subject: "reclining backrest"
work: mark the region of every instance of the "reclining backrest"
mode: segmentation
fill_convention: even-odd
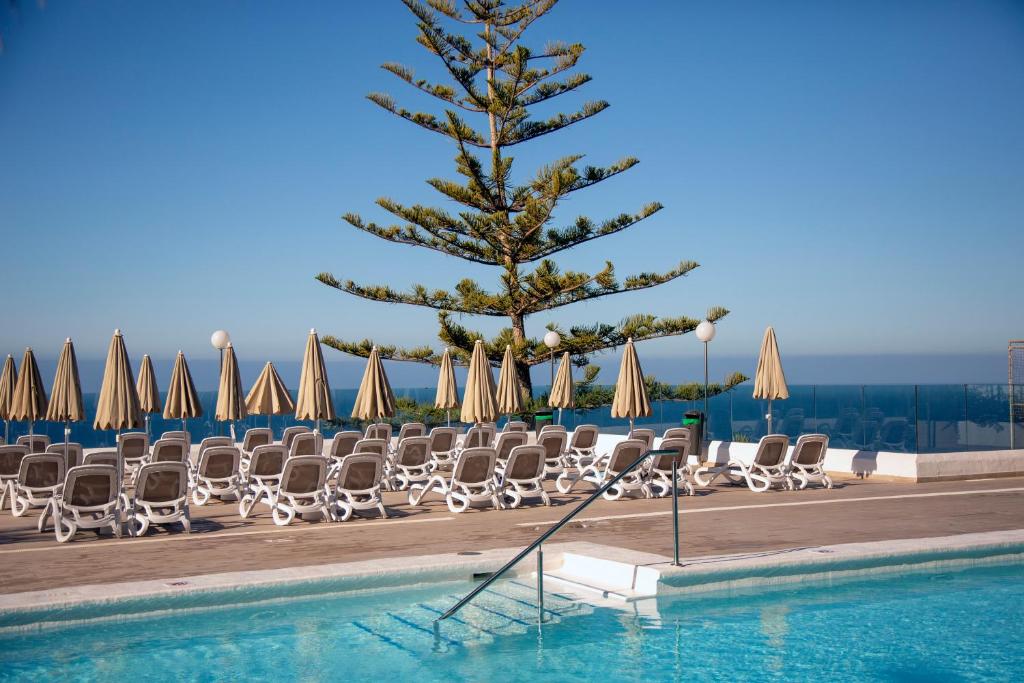
[[[230,437],[222,436],[205,437],[200,443],[197,457],[197,461],[201,459],[203,454],[207,449],[215,447],[230,447],[234,445]]]
[[[399,432],[399,441],[405,438],[424,436],[426,433],[426,426],[422,423],[415,422],[413,423],[407,423],[403,424]]]
[[[353,454],[370,453],[378,455],[382,457],[386,456],[386,442],[381,439],[362,439],[356,443]]]
[[[0,476],[10,477],[12,478],[18,475],[21,461],[28,453],[28,447],[23,445],[5,445],[0,447]]]
[[[673,427],[665,430],[662,437],[664,439],[683,438],[690,439],[690,429],[687,427]]]
[[[512,450],[516,447],[526,444],[528,438],[526,432],[504,432],[499,435],[496,446],[497,460],[504,462],[508,460]]]
[[[179,430],[173,430],[171,431],[166,431],[161,435],[160,439],[178,439],[184,442],[187,451],[191,448],[192,441],[190,432]]]
[[[249,473],[254,476],[263,477],[272,477],[282,474],[287,456],[283,445],[277,444],[267,444],[265,445],[257,446],[252,455],[249,467]]]
[[[215,446],[206,449],[200,457],[197,471],[199,475],[211,479],[227,479],[239,472],[240,452],[235,446]]]
[[[346,456],[343,460],[337,476],[337,488],[353,491],[363,491],[375,488],[380,483],[383,472],[383,458],[377,455],[364,453]]]
[[[285,466],[281,481],[280,490],[282,494],[302,495],[312,493],[324,487],[327,468],[327,462],[324,457],[313,455],[290,457]]]
[[[63,456],[65,453],[65,445],[67,448],[67,454],[65,466],[65,472],[82,463],[83,457],[83,449],[81,443],[71,442],[66,444],[62,442],[52,443],[47,449],[46,453],[57,453]]]
[[[17,438],[17,445],[23,445],[27,447],[29,453],[44,453],[51,442],[48,436],[40,434],[34,434],[32,435],[24,435]]]
[[[304,433],[296,434],[292,440],[290,448],[288,452],[290,457],[310,455],[322,455],[323,445],[323,438],[319,433]]]
[[[685,466],[690,453],[690,442],[688,437],[682,438],[681,437],[663,439],[658,450],[670,450],[675,451],[676,455],[668,454],[658,455],[654,457],[652,468],[663,471],[670,471],[672,467],[672,462],[675,458],[678,466],[679,467]]]
[[[64,481],[65,471],[65,460],[63,454],[53,454],[38,453],[26,455],[21,461],[18,479],[19,484],[28,488],[39,489],[55,487]]]
[[[564,453],[567,440],[567,433],[563,431],[550,431],[543,432],[539,435],[537,443],[544,449],[546,459],[551,460],[558,458]]]
[[[313,432],[309,427],[299,425],[298,425],[285,428],[282,434],[282,444],[285,448],[288,452],[292,441],[297,434]]]
[[[355,448],[357,444],[363,437],[362,433],[357,431],[343,431],[335,434],[331,446],[330,455],[332,458],[339,459],[355,452]]]
[[[116,467],[119,460],[117,451],[106,450],[93,452],[85,455],[83,459],[83,465],[107,465],[112,467]]]
[[[267,428],[250,428],[244,434],[242,446],[243,451],[251,453],[259,446],[272,444],[273,440],[273,434],[271,429]]]
[[[528,432],[528,426],[526,422],[520,421],[515,421],[509,420],[505,425],[503,431],[505,433],[524,432]]]
[[[388,423],[382,423],[378,424],[369,424],[365,430],[364,439],[380,439],[389,442],[392,435],[392,426]]]
[[[454,448],[456,439],[456,429],[449,427],[436,427],[430,431],[431,444],[430,451],[439,453],[451,451]]]
[[[160,438],[153,446],[151,458],[151,462],[173,462],[186,463],[188,458],[186,449],[185,442],[179,439]]]
[[[505,479],[512,480],[530,480],[540,478],[544,474],[545,454],[543,447],[536,445],[519,445],[511,450],[504,474]]]
[[[64,489],[63,500],[72,506],[89,508],[106,506],[114,502],[118,497],[115,467],[110,465],[93,465],[87,464],[73,468],[67,474],[67,478]]]
[[[594,448],[599,432],[597,425],[588,424],[577,426],[573,433],[569,448],[587,450]]]
[[[495,423],[482,423],[476,426],[483,432],[483,440],[482,445],[488,447],[494,446],[497,433],[497,428]]]
[[[137,461],[142,459],[148,455],[149,447],[149,441],[148,437],[145,433],[137,432],[128,432],[120,435],[118,440],[123,458],[127,461]]]
[[[452,480],[468,484],[478,484],[486,482],[493,478],[496,453],[493,448],[481,447],[465,449],[460,455],[453,474]]]
[[[404,437],[399,443],[398,452],[396,456],[396,463],[408,467],[421,467],[430,459],[430,437],[424,436]]]
[[[800,436],[794,449],[792,461],[795,463],[806,466],[811,466],[821,464],[824,460],[825,455],[827,451],[829,440],[827,435],[821,434],[809,434]]]
[[[617,443],[608,461],[607,469],[610,473],[617,474],[624,470],[645,452],[649,450],[645,442],[637,439],[628,439]]]
[[[486,445],[485,440],[486,436],[484,430],[478,426],[473,426],[468,431],[463,443],[463,448],[474,448],[483,447]]]
[[[542,426],[540,433],[542,435],[549,432],[567,432],[567,428],[563,425],[557,424],[550,424]]]
[[[773,434],[765,436],[760,440],[755,458],[755,463],[764,467],[774,467],[780,465],[784,460],[786,456],[788,448],[788,436],[779,434]]]
[[[139,471],[139,475],[136,486],[136,499],[141,502],[152,503],[166,503],[179,500],[186,496],[188,484],[188,472],[187,467],[184,463],[176,462],[161,462],[144,464]]]
[[[638,440],[643,442],[647,449],[652,449],[655,437],[655,433],[653,429],[645,428],[635,428],[627,435],[627,440]]]

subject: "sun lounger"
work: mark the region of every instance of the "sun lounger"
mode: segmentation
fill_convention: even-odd
[[[154,443],[152,447],[149,461],[154,463],[167,462],[178,462],[183,464],[190,465],[188,455],[188,450],[184,441],[176,438],[161,438]]]
[[[198,506],[203,506],[213,497],[222,498],[231,495],[241,498],[240,452],[238,448],[231,446],[213,446],[202,451],[195,469],[192,496],[193,503]]]
[[[495,469],[496,453],[493,448],[477,447],[464,449],[459,455],[449,481],[443,474],[434,474],[422,488],[416,483],[409,488],[409,505],[418,505],[427,493],[434,492],[444,497],[451,512],[459,513],[463,512],[475,503],[486,502],[493,504],[496,509],[502,509],[495,481]]]
[[[694,488],[688,477],[690,470],[688,463],[691,447],[689,438],[663,438],[658,450],[673,450],[675,454],[656,455],[652,457],[651,463],[648,472],[648,481],[653,497],[660,497],[670,496],[672,492],[672,463],[676,460],[678,488],[687,495],[694,495]]]
[[[285,447],[286,452],[290,452],[291,443],[295,436],[302,433],[311,433],[313,430],[307,426],[298,425],[285,428],[282,433],[281,444]]]
[[[608,458],[585,467],[577,473],[570,471],[563,472],[556,481],[556,488],[563,493],[569,493],[579,481],[591,483],[595,488],[599,488],[623,471],[649,449],[643,441],[626,439],[617,443],[614,449]],[[645,497],[651,497],[651,491],[642,467],[637,467],[602,495],[606,500],[617,500],[630,493],[638,491]]]
[[[399,443],[403,438],[424,436],[428,433],[425,424],[417,422],[406,423],[401,426],[398,436]]]
[[[118,512],[119,494],[117,490],[117,472],[115,467],[110,465],[87,465],[73,468],[68,472],[62,495],[52,498],[49,506],[45,508],[39,524],[41,529],[46,530],[49,516],[54,518],[54,530],[57,541],[62,543],[68,541],[81,529],[92,529],[97,531],[109,527],[115,535],[120,535]]]
[[[392,427],[390,423],[375,423],[367,426],[367,427],[364,433],[364,439],[379,439],[389,443],[392,436]]]
[[[242,518],[247,518],[257,503],[264,504],[272,508],[274,504],[287,457],[284,446],[279,444],[267,444],[256,447],[250,459],[249,469],[244,474],[241,488],[242,492],[239,503],[239,513]]]
[[[24,445],[2,445],[0,449],[0,510],[2,510],[5,502],[9,499],[13,507],[14,487],[20,471],[21,460],[28,454],[28,447]]]
[[[83,465],[108,465],[112,467],[116,467],[120,461],[118,451],[114,450],[104,450],[102,451],[96,451],[86,454],[83,458]]]
[[[309,432],[305,433],[296,434],[292,440],[288,452],[290,457],[313,455],[321,456],[323,453],[323,436],[318,433]]]
[[[426,436],[406,437],[400,441],[393,465],[393,471],[390,475],[391,488],[395,490],[405,490],[414,484],[425,484],[430,478],[433,465],[430,452],[431,437]]]
[[[187,453],[191,454],[192,437],[190,432],[181,430],[172,430],[170,431],[166,431],[161,434],[161,439],[177,439],[182,441],[185,445]]]
[[[320,512],[326,521],[332,519],[327,492],[325,487],[328,462],[325,457],[313,455],[288,457],[272,505],[272,516],[275,524],[279,526],[289,525],[297,515]]]
[[[788,445],[788,436],[780,434],[772,434],[762,437],[758,444],[757,451],[752,462],[749,466],[737,459],[732,459],[724,465],[712,465],[699,468],[694,474],[694,479],[697,484],[704,487],[709,486],[717,477],[724,477],[732,484],[746,483],[750,490],[763,493],[777,483],[792,489],[793,484],[789,477],[787,457]]]
[[[567,467],[572,466],[566,461],[565,453],[568,437],[565,431],[551,430],[542,432],[537,438],[537,444],[545,450],[545,474],[557,476],[566,471]]]
[[[273,433],[271,429],[267,428],[250,428],[244,433],[242,445],[242,450],[245,457],[249,458],[257,446],[273,444]]]
[[[146,535],[150,524],[168,524],[180,522],[183,526],[186,533],[190,533],[191,527],[188,503],[189,472],[186,464],[178,462],[157,462],[144,464],[139,468],[134,495],[131,499],[128,508],[129,533],[134,537]]]
[[[348,521],[354,512],[375,509],[381,513],[382,517],[387,518],[387,514],[381,498],[381,488],[384,470],[383,458],[375,454],[351,454],[344,458],[336,476],[334,491],[330,501],[330,506],[337,521]]]
[[[499,494],[509,507],[518,508],[525,498],[540,498],[545,506],[550,505],[550,498],[543,488],[543,482],[545,478],[545,449],[538,445],[522,445],[514,446],[504,466],[499,470]]]
[[[508,420],[506,423],[502,431],[505,433],[514,432],[529,432],[527,422]]]
[[[328,455],[330,463],[330,469],[328,475],[328,479],[332,478],[340,466],[341,459],[355,452],[356,445],[364,438],[362,432],[354,431],[343,431],[335,434],[331,443]]]
[[[431,443],[430,447],[431,457],[434,463],[435,469],[447,469],[453,466],[457,455],[457,432],[455,428],[447,427],[436,427],[431,430],[430,435]]]
[[[148,460],[149,454],[149,438],[144,432],[126,432],[119,435],[118,440],[118,444],[125,467],[134,475],[138,468]]]
[[[544,434],[548,432],[567,432],[567,428],[563,425],[557,424],[549,424],[543,426],[538,434],[540,435]]]
[[[15,481],[12,502],[12,511],[14,516],[21,517],[31,509],[49,506],[52,499],[59,494],[63,487],[65,476],[65,459],[63,454],[34,453],[26,455],[21,459],[18,477]],[[40,516],[39,531],[43,531],[43,518]]]
[[[653,446],[656,435],[654,429],[644,428],[635,428],[626,436],[627,440],[639,440],[643,442],[647,450],[653,449]]]
[[[511,431],[499,433],[495,448],[496,452],[496,467],[503,468],[510,456],[513,449],[518,446],[526,445],[528,440],[528,436],[526,432]]]
[[[833,488],[833,481],[823,469],[829,443],[829,436],[822,434],[807,434],[799,437],[791,455],[789,474],[795,488],[804,489],[812,482],[818,482],[828,489]]]
[[[578,468],[582,468],[597,459],[596,447],[599,429],[596,425],[587,424],[577,426],[573,432],[572,437],[566,450],[566,455],[571,465]]]

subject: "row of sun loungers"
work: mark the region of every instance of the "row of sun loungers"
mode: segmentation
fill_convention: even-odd
[[[412,423],[403,425],[393,446],[391,425],[373,424],[364,432],[339,432],[325,451],[322,436],[304,427],[289,427],[275,443],[270,429],[248,429],[239,448],[229,437],[204,438],[193,461],[190,435],[186,432],[166,432],[151,446],[145,433],[126,433],[119,436],[119,449],[83,454],[80,444],[50,443],[45,436],[22,437],[17,445],[0,446],[0,510],[9,502],[16,517],[42,507],[37,529],[45,531],[52,521],[57,541],[68,541],[79,530],[109,528],[120,537],[124,520],[132,536],[144,535],[151,524],[181,523],[187,532],[191,529],[189,505],[204,506],[214,499],[237,499],[241,518],[248,518],[265,505],[276,525],[289,525],[297,516],[316,513],[331,521],[347,521],[357,512],[375,511],[387,518],[381,491],[407,491],[409,505],[417,506],[432,493],[444,499],[451,512],[462,512],[472,506],[487,505],[500,509],[520,507],[527,499],[551,505],[543,482],[551,476],[559,493],[568,493],[581,483],[600,488],[655,446],[655,431],[636,428],[608,454],[597,453],[598,427],[579,425],[571,436],[560,426],[546,426],[531,445],[525,423],[512,423],[499,433],[494,425],[476,425],[461,436],[456,429]],[[658,449],[674,452],[654,455],[603,494],[612,501],[628,495],[671,496],[674,459],[679,490],[690,495],[720,478],[760,492],[776,486],[792,490],[816,483],[831,489],[832,481],[822,469],[829,438],[823,435],[803,435],[790,452],[786,435],[763,436],[752,463],[732,460],[724,464],[701,464],[699,450],[691,448],[688,429],[678,428],[665,431]]]

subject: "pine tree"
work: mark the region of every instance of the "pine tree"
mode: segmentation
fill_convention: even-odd
[[[371,93],[367,99],[393,115],[450,139],[456,147],[456,169],[462,181],[434,178],[426,181],[445,198],[461,205],[458,213],[418,204],[406,205],[387,197],[376,200],[379,206],[399,219],[398,224],[380,225],[349,212],[343,219],[356,228],[389,241],[422,247],[468,261],[501,268],[500,287],[490,292],[471,279],[462,279],[450,290],[431,290],[419,284],[401,292],[384,285],[364,285],[323,272],[316,277],[327,286],[373,301],[415,305],[439,310],[439,338],[460,360],[467,360],[476,339],[484,337],[453,320],[452,313],[507,318],[511,325],[485,344],[489,358],[497,366],[508,343],[514,348],[518,373],[527,392],[533,392],[528,368],[548,361],[548,350],[540,339],[528,337],[525,323],[528,316],[586,300],[655,287],[684,276],[699,265],[689,259],[664,272],[645,272],[618,279],[611,261],[594,273],[562,271],[550,257],[573,247],[626,230],[663,209],[659,202],[647,203],[637,211],[598,221],[582,216],[567,225],[551,225],[560,200],[633,168],[639,160],[628,156],[606,167],[580,166],[582,154],[561,158],[539,169],[529,181],[513,183],[510,149],[581,122],[607,109],[608,101],[587,101],[576,111],[536,121],[529,116],[532,107],[577,90],[592,79],[587,73],[573,72],[585,50],[582,44],[552,43],[534,50],[521,43],[525,30],[554,7],[558,0],[529,0],[510,7],[502,0],[465,0],[460,8],[454,0],[402,0],[418,20],[418,42],[440,60],[451,83],[433,83],[417,77],[409,67],[387,62],[381,67],[414,88],[443,102],[443,115],[405,110],[389,94]],[[624,344],[628,337],[638,341],[683,334],[694,330],[699,319],[637,314],[615,324],[597,323],[558,330],[563,340],[558,352],[569,351],[577,365],[585,365],[592,354]],[[432,347],[401,348],[378,345],[382,358],[438,364],[439,356]],[[373,341],[349,342],[327,335],[322,342],[348,354],[366,357]],[[716,306],[705,314],[714,322],[729,312]],[[448,31],[453,23],[475,33],[472,38]],[[592,381],[597,369],[592,366],[585,375]]]

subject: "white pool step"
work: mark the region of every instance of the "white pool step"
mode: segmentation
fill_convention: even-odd
[[[657,592],[657,585],[660,574],[658,570],[648,566],[590,556],[576,553],[565,552],[561,567],[544,574],[546,582],[552,582],[556,585],[584,596],[591,596],[606,600],[627,602],[654,597]]]

